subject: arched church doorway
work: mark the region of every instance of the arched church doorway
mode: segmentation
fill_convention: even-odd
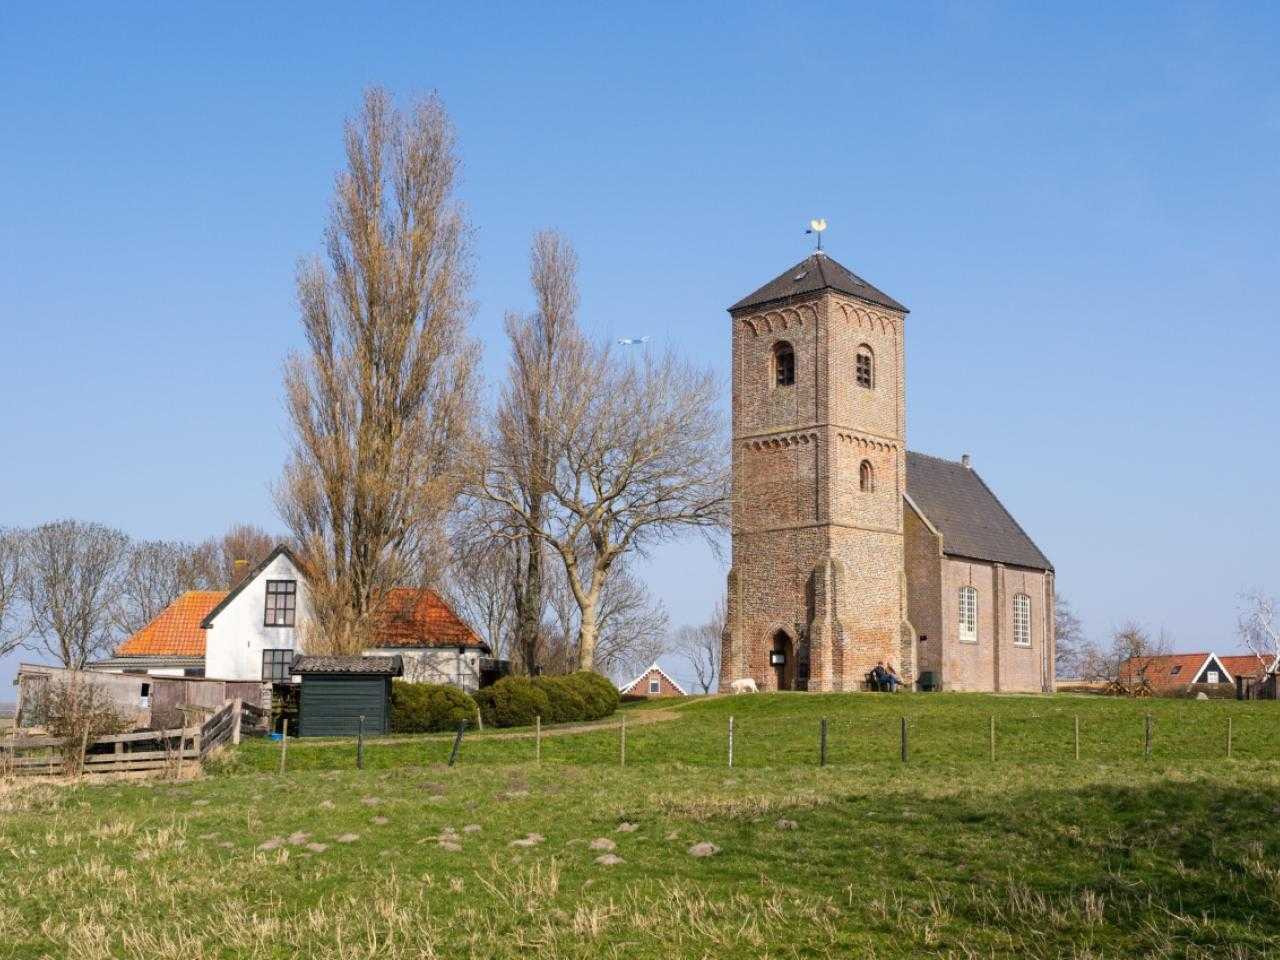
[[[776,690],[794,690],[795,665],[794,663],[795,655],[794,645],[792,639],[786,631],[779,629],[773,636],[770,658],[770,663],[775,672]]]

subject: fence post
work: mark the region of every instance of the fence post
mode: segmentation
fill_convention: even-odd
[[[1144,757],[1150,759],[1152,748],[1152,717],[1149,712],[1145,718],[1145,728]]]
[[[624,712],[621,718],[620,735],[620,766],[625,767],[626,761],[626,716]]]
[[[459,724],[448,763],[448,767],[454,766],[457,759],[462,738],[467,725],[467,721],[463,720]]]
[[[363,769],[363,730],[365,718],[362,714],[358,720],[357,752],[356,761],[357,769]]]
[[[1233,718],[1228,716],[1226,753],[1229,760],[1232,756],[1233,726]]]
[[[824,717],[820,720],[819,757],[819,762],[820,766],[825,766],[827,762],[827,747],[828,725],[828,719]]]
[[[282,774],[285,772],[287,749],[288,729],[288,721],[286,717],[282,722],[282,735],[279,773]]]
[[[734,719],[731,715],[728,719],[728,767],[732,769],[734,760]]]
[[[241,744],[241,733],[243,702],[241,698],[233,699],[232,741],[233,746]]]
[[[996,759],[996,719],[994,714],[990,716],[989,731],[990,760],[993,764]]]
[[[86,718],[84,729],[82,734],[77,777],[79,779],[83,777],[84,769],[86,764],[89,726],[89,722]]]
[[[1080,724],[1079,715],[1074,715],[1074,754],[1077,761],[1080,759]]]
[[[535,757],[536,763],[540,764],[541,760],[541,715],[535,716]]]
[[[184,764],[185,747],[186,737],[186,714],[181,712],[180,728],[178,735],[178,749],[177,764],[175,774],[175,780],[181,781]]]
[[[908,762],[908,729],[907,718],[903,716],[900,723],[901,751],[901,761],[904,763]]]

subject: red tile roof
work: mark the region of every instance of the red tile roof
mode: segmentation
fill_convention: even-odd
[[[188,591],[178,597],[149,623],[130,637],[116,651],[116,656],[205,656],[205,633],[200,627],[201,620],[226,596],[226,591]]]
[[[487,646],[438,594],[428,589],[394,588],[388,592],[382,625],[375,646],[393,648],[470,647],[488,650]],[[181,595],[150,623],[132,636],[116,652],[116,656],[205,656],[205,632],[199,625],[227,595],[228,591],[190,591]]]
[[[429,589],[395,588],[388,592],[386,606],[377,646],[391,648],[454,647],[489,648],[437,593]]]
[[[1223,656],[1218,658],[1220,663],[1233,677],[1240,676],[1250,677],[1263,675],[1270,664],[1270,660],[1251,653],[1246,654]]]
[[[1121,666],[1120,677],[1121,682],[1137,682],[1144,678],[1155,688],[1165,688],[1181,686],[1192,683],[1201,667],[1210,655],[1207,651],[1196,653],[1182,653],[1148,657],[1132,658]]]

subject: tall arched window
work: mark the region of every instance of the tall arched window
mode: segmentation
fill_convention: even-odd
[[[874,355],[869,345],[863,344],[858,347],[856,358],[856,382],[858,386],[869,389],[874,388]]]
[[[874,469],[871,463],[867,460],[863,460],[860,465],[859,472],[860,490],[863,492],[874,492],[875,488],[875,482]]]
[[[959,618],[959,641],[974,643],[978,642],[978,634],[977,623],[978,619],[977,590],[971,586],[961,586],[959,590],[958,600]]]
[[[1018,592],[1013,599],[1013,641],[1016,645],[1025,646],[1030,646],[1032,641],[1031,611],[1031,600],[1029,596]]]
[[[794,351],[790,343],[781,340],[773,347],[773,364],[775,385],[780,387],[795,384],[795,358]]]

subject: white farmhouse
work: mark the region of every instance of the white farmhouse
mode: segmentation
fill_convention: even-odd
[[[93,665],[94,670],[270,683],[294,683],[290,668],[295,656],[306,652],[305,637],[312,616],[305,570],[288,547],[280,545],[229,591],[189,591],[179,596],[153,620],[123,643],[111,658]],[[481,672],[489,666],[489,648],[434,590],[414,588],[396,588],[389,591],[376,642],[365,655],[402,655],[406,679],[422,682],[449,683],[470,691],[479,688]]]

